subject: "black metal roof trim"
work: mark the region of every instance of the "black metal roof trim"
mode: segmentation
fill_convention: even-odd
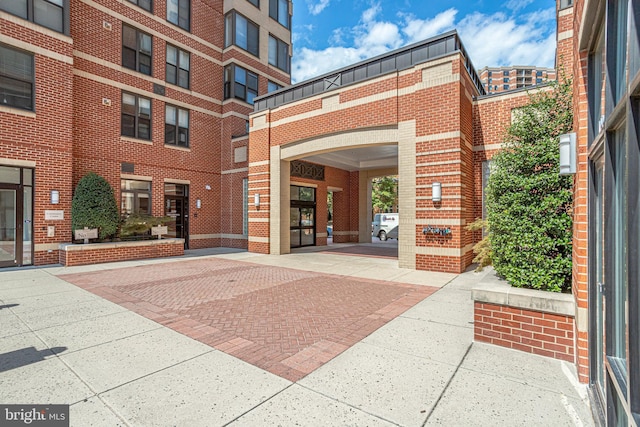
[[[254,99],[254,112],[273,108],[309,97],[390,73],[410,68],[416,65],[455,53],[460,52],[464,58],[467,71],[480,95],[486,95],[485,90],[456,30],[448,32],[360,62],[272,92]]]

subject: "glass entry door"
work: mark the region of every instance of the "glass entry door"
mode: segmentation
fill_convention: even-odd
[[[315,220],[316,213],[315,192],[315,188],[295,186],[291,186],[290,227],[290,247],[293,248],[305,246],[315,246],[316,227]]]
[[[0,188],[0,267],[16,266],[21,264],[21,254],[22,250],[21,245],[22,241],[21,236],[21,231],[18,226],[21,222],[17,217],[20,213],[16,208],[18,205],[18,190],[9,188]]]
[[[188,192],[188,186],[181,184],[165,184],[165,216],[169,217],[173,220],[167,224],[168,228],[168,236],[174,238],[181,238],[185,240],[185,249],[189,249],[189,215]]]

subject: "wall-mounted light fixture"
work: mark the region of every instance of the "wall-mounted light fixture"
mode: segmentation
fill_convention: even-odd
[[[441,202],[442,198],[442,190],[441,183],[437,182],[433,182],[432,185],[432,201],[435,202]]]
[[[255,193],[254,196],[254,205],[255,207],[259,207],[260,205],[260,195],[259,193]]]
[[[211,186],[208,184],[206,184],[205,187],[206,190],[211,190]]]
[[[570,133],[566,134],[559,135],[560,166],[559,175],[568,175],[575,174],[577,170],[577,156],[576,137],[576,133]]]
[[[50,203],[53,204],[59,204],[60,199],[59,198],[59,191],[57,190],[51,190],[50,197]]]
[[[197,199],[196,202],[196,208],[200,209],[201,207],[201,199]]]

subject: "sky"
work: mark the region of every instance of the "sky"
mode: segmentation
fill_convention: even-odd
[[[366,0],[294,0],[292,31],[293,47],[292,70],[292,82],[296,83],[440,34],[456,28],[475,67],[479,69],[486,66],[529,65],[553,68],[555,53],[555,0],[388,0],[384,1]]]

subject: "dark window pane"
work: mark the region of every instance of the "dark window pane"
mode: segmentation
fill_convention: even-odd
[[[139,118],[138,121],[138,137],[144,139],[150,139],[150,120],[148,119]]]
[[[247,102],[250,104],[254,104],[254,98],[258,95],[251,91],[247,91],[246,103]]]
[[[278,8],[278,0],[269,0],[269,16],[272,18],[277,20]]]
[[[123,47],[122,56],[122,65],[127,68],[131,69],[136,70],[136,53],[135,51],[125,47]]]
[[[258,76],[252,73],[247,73],[247,84],[248,88],[253,90],[257,92],[258,88]]]
[[[176,81],[176,76],[177,72],[176,67],[170,64],[167,64],[166,69],[166,79],[168,83],[176,84],[177,80]]]
[[[237,83],[236,82],[234,91],[234,95],[236,98],[245,99],[246,97],[246,93],[245,86],[241,84]]]
[[[189,72],[184,70],[179,70],[179,76],[178,85],[184,88],[189,88]]]
[[[33,110],[32,95],[32,83],[25,82],[5,77],[0,75],[0,105],[15,107],[29,110]]]
[[[168,144],[175,144],[176,142],[176,126],[168,124],[165,124],[165,143]]]
[[[151,75],[151,63],[152,65],[151,57],[143,54],[140,54],[139,59],[140,57],[139,71],[144,74]]]
[[[122,114],[121,128],[121,132],[123,136],[126,136],[135,137],[135,118],[132,116],[126,114]]]
[[[45,0],[34,0],[34,22],[59,32],[63,32],[63,7],[55,5]]]
[[[188,139],[189,131],[187,128],[179,127],[178,130],[178,145],[184,146],[188,146]]]
[[[25,19],[27,19],[27,0],[0,0],[0,9],[12,14],[16,15]]]
[[[259,55],[259,32],[258,27],[250,23],[248,25],[248,32],[247,36],[248,40],[247,43],[247,50],[254,55],[257,56]]]

